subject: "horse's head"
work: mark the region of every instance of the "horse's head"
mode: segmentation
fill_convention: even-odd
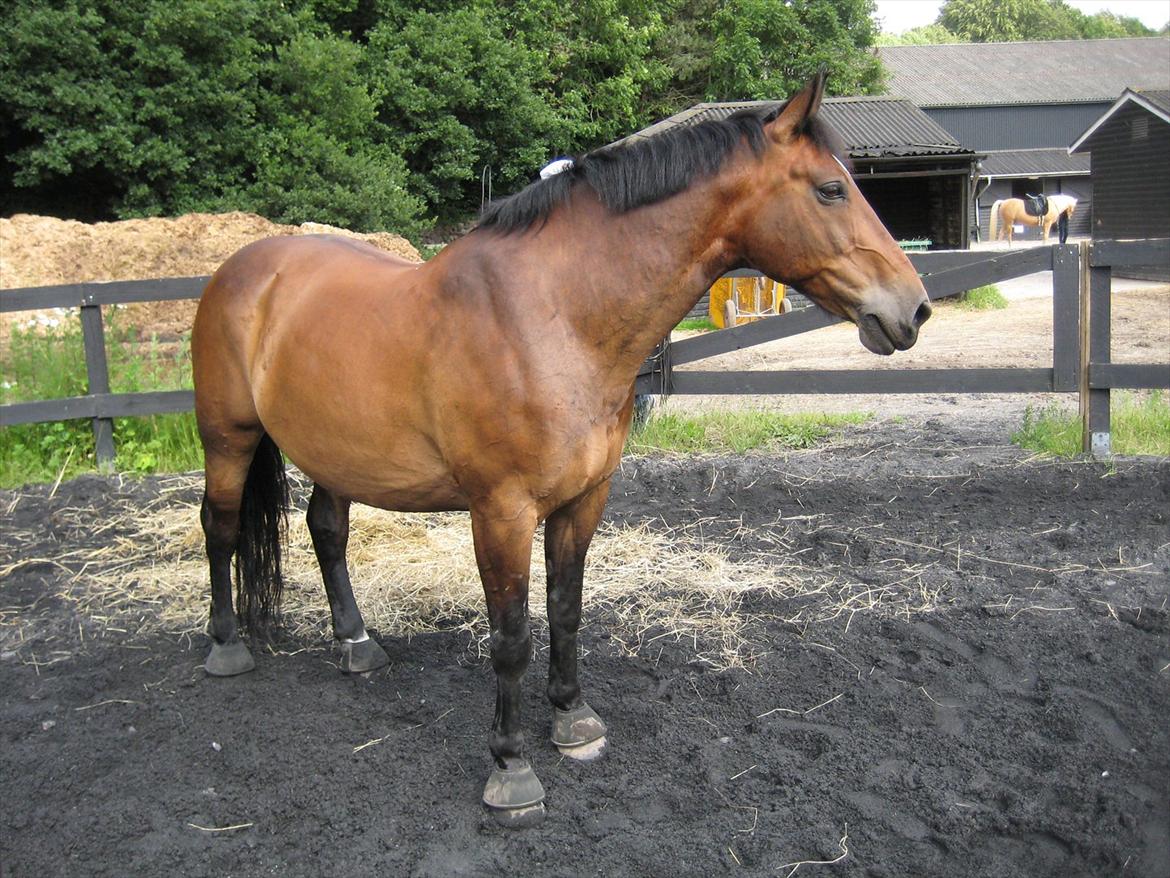
[[[738,192],[733,235],[746,262],[771,277],[796,287],[825,309],[856,323],[864,347],[882,355],[909,348],[915,343],[920,325],[931,315],[929,300],[913,266],[864,199],[833,147],[834,135],[817,117],[826,79],[822,72],[785,105],[781,112],[763,127],[767,139],[757,162],[748,164]]]

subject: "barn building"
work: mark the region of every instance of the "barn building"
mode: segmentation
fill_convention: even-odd
[[[1068,152],[1068,146],[1110,107],[1125,87],[1170,89],[1170,39],[1155,37],[1067,41],[954,44],[882,47],[878,53],[889,74],[887,93],[910,100],[966,147],[984,154],[976,204],[981,237],[986,239],[990,204],[999,199],[1035,193],[1074,195],[1079,203],[1069,231],[1074,235],[1089,235],[1094,187],[1087,154]],[[1025,237],[1038,238],[1039,230],[1029,227]]]
[[[930,249],[963,249],[969,239],[972,196],[978,157],[906,99],[882,97],[841,97],[824,99],[819,113],[839,133],[846,146],[856,184],[896,239],[919,242]],[[739,110],[779,107],[780,102],[742,101],[698,104],[635,133],[619,142],[648,138],[675,127],[728,117]]]
[[[1170,90],[1127,90],[1074,141],[1068,151],[1075,155],[1090,154],[1096,194],[1092,224],[1092,237],[1109,239],[1170,237]],[[1170,265],[1127,270],[1127,274],[1161,280],[1170,280]]]

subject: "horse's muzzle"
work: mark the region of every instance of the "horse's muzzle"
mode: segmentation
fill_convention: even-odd
[[[856,322],[862,344],[871,352],[883,355],[890,355],[896,350],[907,350],[915,344],[920,326],[932,315],[932,308],[927,300],[923,299],[909,318],[901,318],[870,312],[860,314]]]

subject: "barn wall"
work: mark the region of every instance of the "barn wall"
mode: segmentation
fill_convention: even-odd
[[[1109,109],[1113,102],[1080,104],[941,108],[923,108],[926,114],[954,136],[965,147],[978,151],[1048,147],[1066,147],[1075,140]]]
[[[1094,213],[1092,234],[1094,238],[1133,238],[1170,237],[1170,125],[1139,106],[1126,104],[1084,144],[1091,152],[1092,174],[1097,186],[1097,201]],[[1130,276],[1170,281],[1170,266],[1151,266],[1127,271]],[[1145,137],[1135,128],[1135,124],[1145,129]]]
[[[1097,183],[1097,208],[1094,215],[1093,237],[1104,238],[1170,237],[1170,125],[1137,105],[1125,106],[1084,144],[1091,152],[1092,174]],[[1133,125],[1140,119],[1146,119],[1147,135],[1143,138],[1134,136]]]

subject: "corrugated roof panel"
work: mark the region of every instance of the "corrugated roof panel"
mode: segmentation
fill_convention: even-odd
[[[884,156],[915,156],[972,154],[971,150],[964,148],[949,133],[907,100],[887,97],[843,97],[824,99],[820,113],[839,135],[853,158],[868,158]],[[631,135],[631,139],[650,137],[679,125],[690,125],[709,120],[726,118],[736,112],[747,109],[771,109],[781,105],[779,101],[739,101],[698,104]]]
[[[1140,95],[1165,113],[1170,115],[1170,90],[1138,89]]]
[[[994,151],[990,151],[982,161],[982,174],[986,177],[1027,177],[1062,176],[1088,174],[1090,170],[1088,153],[1069,155],[1066,148],[1048,148]]]
[[[1113,101],[1126,87],[1162,89],[1170,88],[1170,40],[1161,37],[1041,42],[978,43],[882,47],[878,54],[890,74],[888,94],[909,99],[921,107],[1006,105],[1010,104],[1102,102]]]

